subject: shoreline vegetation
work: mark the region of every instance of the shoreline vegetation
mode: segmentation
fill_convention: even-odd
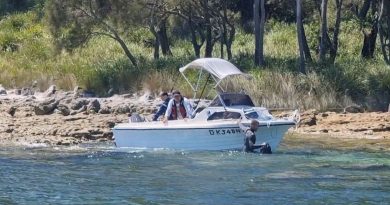
[[[178,73],[178,68],[192,61],[195,57],[191,43],[188,39],[172,35],[170,39],[171,55],[160,56],[157,60],[154,55],[153,36],[147,28],[140,26],[130,32],[124,39],[139,62],[137,68],[128,60],[120,46],[115,40],[102,36],[93,37],[81,47],[77,47],[69,51],[62,49],[58,50],[55,46],[57,39],[50,31],[44,7],[7,15],[0,20],[0,84],[9,89],[28,87],[34,84],[42,91],[54,84],[60,89],[71,90],[77,85],[100,96],[109,96],[114,93],[118,94],[144,92],[158,93],[162,90],[170,90],[173,86],[189,96],[189,88]],[[252,96],[257,104],[272,108],[290,108],[326,110],[354,105],[358,105],[369,111],[387,111],[390,100],[390,69],[384,61],[378,45],[374,50],[376,54],[370,59],[360,57],[362,36],[361,31],[352,20],[342,21],[339,39],[339,50],[335,62],[313,62],[307,64],[306,75],[298,72],[299,58],[299,50],[296,40],[296,29],[294,24],[269,19],[265,25],[264,46],[265,66],[256,66],[254,62],[254,35],[238,27],[232,45],[232,57],[230,61],[242,70],[254,76],[254,81],[248,82],[240,80],[239,84]],[[312,22],[305,25],[312,54],[315,57],[318,24]],[[215,42],[212,57],[221,57],[219,42]],[[200,49],[200,57],[205,55],[204,50]]]

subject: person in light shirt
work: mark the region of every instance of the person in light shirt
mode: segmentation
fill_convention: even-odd
[[[193,111],[192,107],[188,99],[184,98],[179,91],[175,91],[173,92],[172,93],[172,98],[169,102],[165,114],[164,122],[167,122],[167,120],[178,120],[191,118]]]

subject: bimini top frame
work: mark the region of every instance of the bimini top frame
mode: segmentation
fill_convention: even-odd
[[[214,89],[218,87],[222,92],[226,92],[220,85],[221,81],[229,76],[238,75],[244,76],[246,77],[250,77],[250,75],[242,73],[238,68],[231,63],[223,59],[215,58],[201,58],[196,60],[195,60],[181,68],[179,70],[185,79],[191,87],[194,93],[194,97],[195,97],[200,85],[200,80],[204,71],[209,74],[209,75],[214,81]],[[190,69],[199,71],[197,83],[194,85],[191,83],[185,74],[185,71]]]

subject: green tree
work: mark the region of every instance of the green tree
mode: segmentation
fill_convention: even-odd
[[[126,55],[133,65],[137,66],[137,60],[129,49],[123,37],[127,35],[133,28],[138,26],[143,23],[142,19],[147,15],[143,13],[144,1],[140,0],[69,0],[65,1],[61,0],[48,0],[46,7],[47,18],[50,25],[50,30],[56,41],[56,46],[59,50],[64,48],[69,51],[86,43],[94,36],[106,36],[118,42]]]

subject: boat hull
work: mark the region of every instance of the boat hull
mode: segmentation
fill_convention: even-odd
[[[243,148],[244,138],[244,133],[235,123],[227,124],[216,124],[212,125],[208,124],[195,126],[191,127],[181,126],[172,127],[168,126],[152,126],[150,127],[134,126],[130,123],[127,125],[116,127],[113,130],[115,141],[117,147],[146,148],[163,148],[183,150],[218,150],[241,149]],[[257,144],[265,142],[269,143],[273,151],[275,151],[287,130],[295,124],[290,123],[268,124],[261,124],[257,132],[256,131]]]

